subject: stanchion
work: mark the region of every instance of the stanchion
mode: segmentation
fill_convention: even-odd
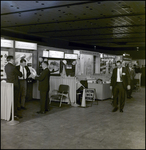
[[[86,106],[85,93],[85,89],[83,89],[82,101],[81,106],[82,107],[86,107]]]
[[[14,120],[14,85],[12,83],[12,89],[11,87],[12,91],[12,99],[11,103],[12,109],[12,120],[8,122],[6,123],[10,125],[15,125],[19,123],[19,121]]]

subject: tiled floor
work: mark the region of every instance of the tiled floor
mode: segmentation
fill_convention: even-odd
[[[58,103],[51,103],[51,110],[47,113],[43,115],[35,114],[39,109],[39,100],[34,100],[26,102],[27,110],[20,111],[24,118],[19,119],[20,123],[16,125],[8,125],[6,120],[1,120],[1,149],[144,149],[145,147],[145,89],[143,86],[140,91],[133,92],[133,99],[127,99],[126,102],[123,113],[119,112],[111,112],[113,108],[111,104],[111,99],[101,101],[94,102],[92,107],[83,108],[79,107],[72,107],[65,104],[60,108]]]

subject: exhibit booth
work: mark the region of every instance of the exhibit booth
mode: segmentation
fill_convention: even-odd
[[[20,58],[25,58],[30,69],[35,71],[37,75],[40,75],[42,71],[41,63],[43,60],[48,61],[48,67],[51,72],[50,77],[50,86],[49,97],[53,90],[58,89],[60,84],[64,84],[69,85],[70,89],[69,94],[70,92],[70,99],[72,104],[76,104],[77,100],[77,91],[80,87],[87,88],[95,89],[96,94],[95,95],[95,99],[99,100],[103,100],[108,99],[112,97],[112,93],[110,89],[110,83],[112,71],[115,67],[115,61],[122,59],[122,55],[112,55],[96,52],[84,50],[76,49],[67,49],[51,47],[42,45],[38,45],[37,43],[15,40],[1,38],[1,81],[6,79],[6,75],[4,69],[4,67],[7,63],[6,59],[8,55],[14,56],[15,60],[15,65],[19,65]],[[27,82],[28,87],[27,90],[27,100],[36,99],[40,99],[40,93],[38,90],[39,81],[30,78],[29,82]],[[69,103],[68,98],[63,102]],[[1,84],[1,88],[2,87],[5,83]]]

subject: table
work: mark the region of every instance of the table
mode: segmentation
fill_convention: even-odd
[[[112,97],[112,90],[110,90],[110,83],[96,84],[98,83],[88,83],[88,88],[94,88],[96,90],[95,99],[97,99],[102,100],[107,99]]]

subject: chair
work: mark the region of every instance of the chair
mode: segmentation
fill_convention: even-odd
[[[53,90],[51,94],[50,95],[50,105],[51,103],[52,98],[54,100],[59,100],[60,102],[59,107],[61,107],[62,101],[66,99],[67,97],[69,99],[70,105],[71,103],[69,92],[69,85],[67,85],[61,84],[60,86],[59,84],[59,89],[57,90]]]

